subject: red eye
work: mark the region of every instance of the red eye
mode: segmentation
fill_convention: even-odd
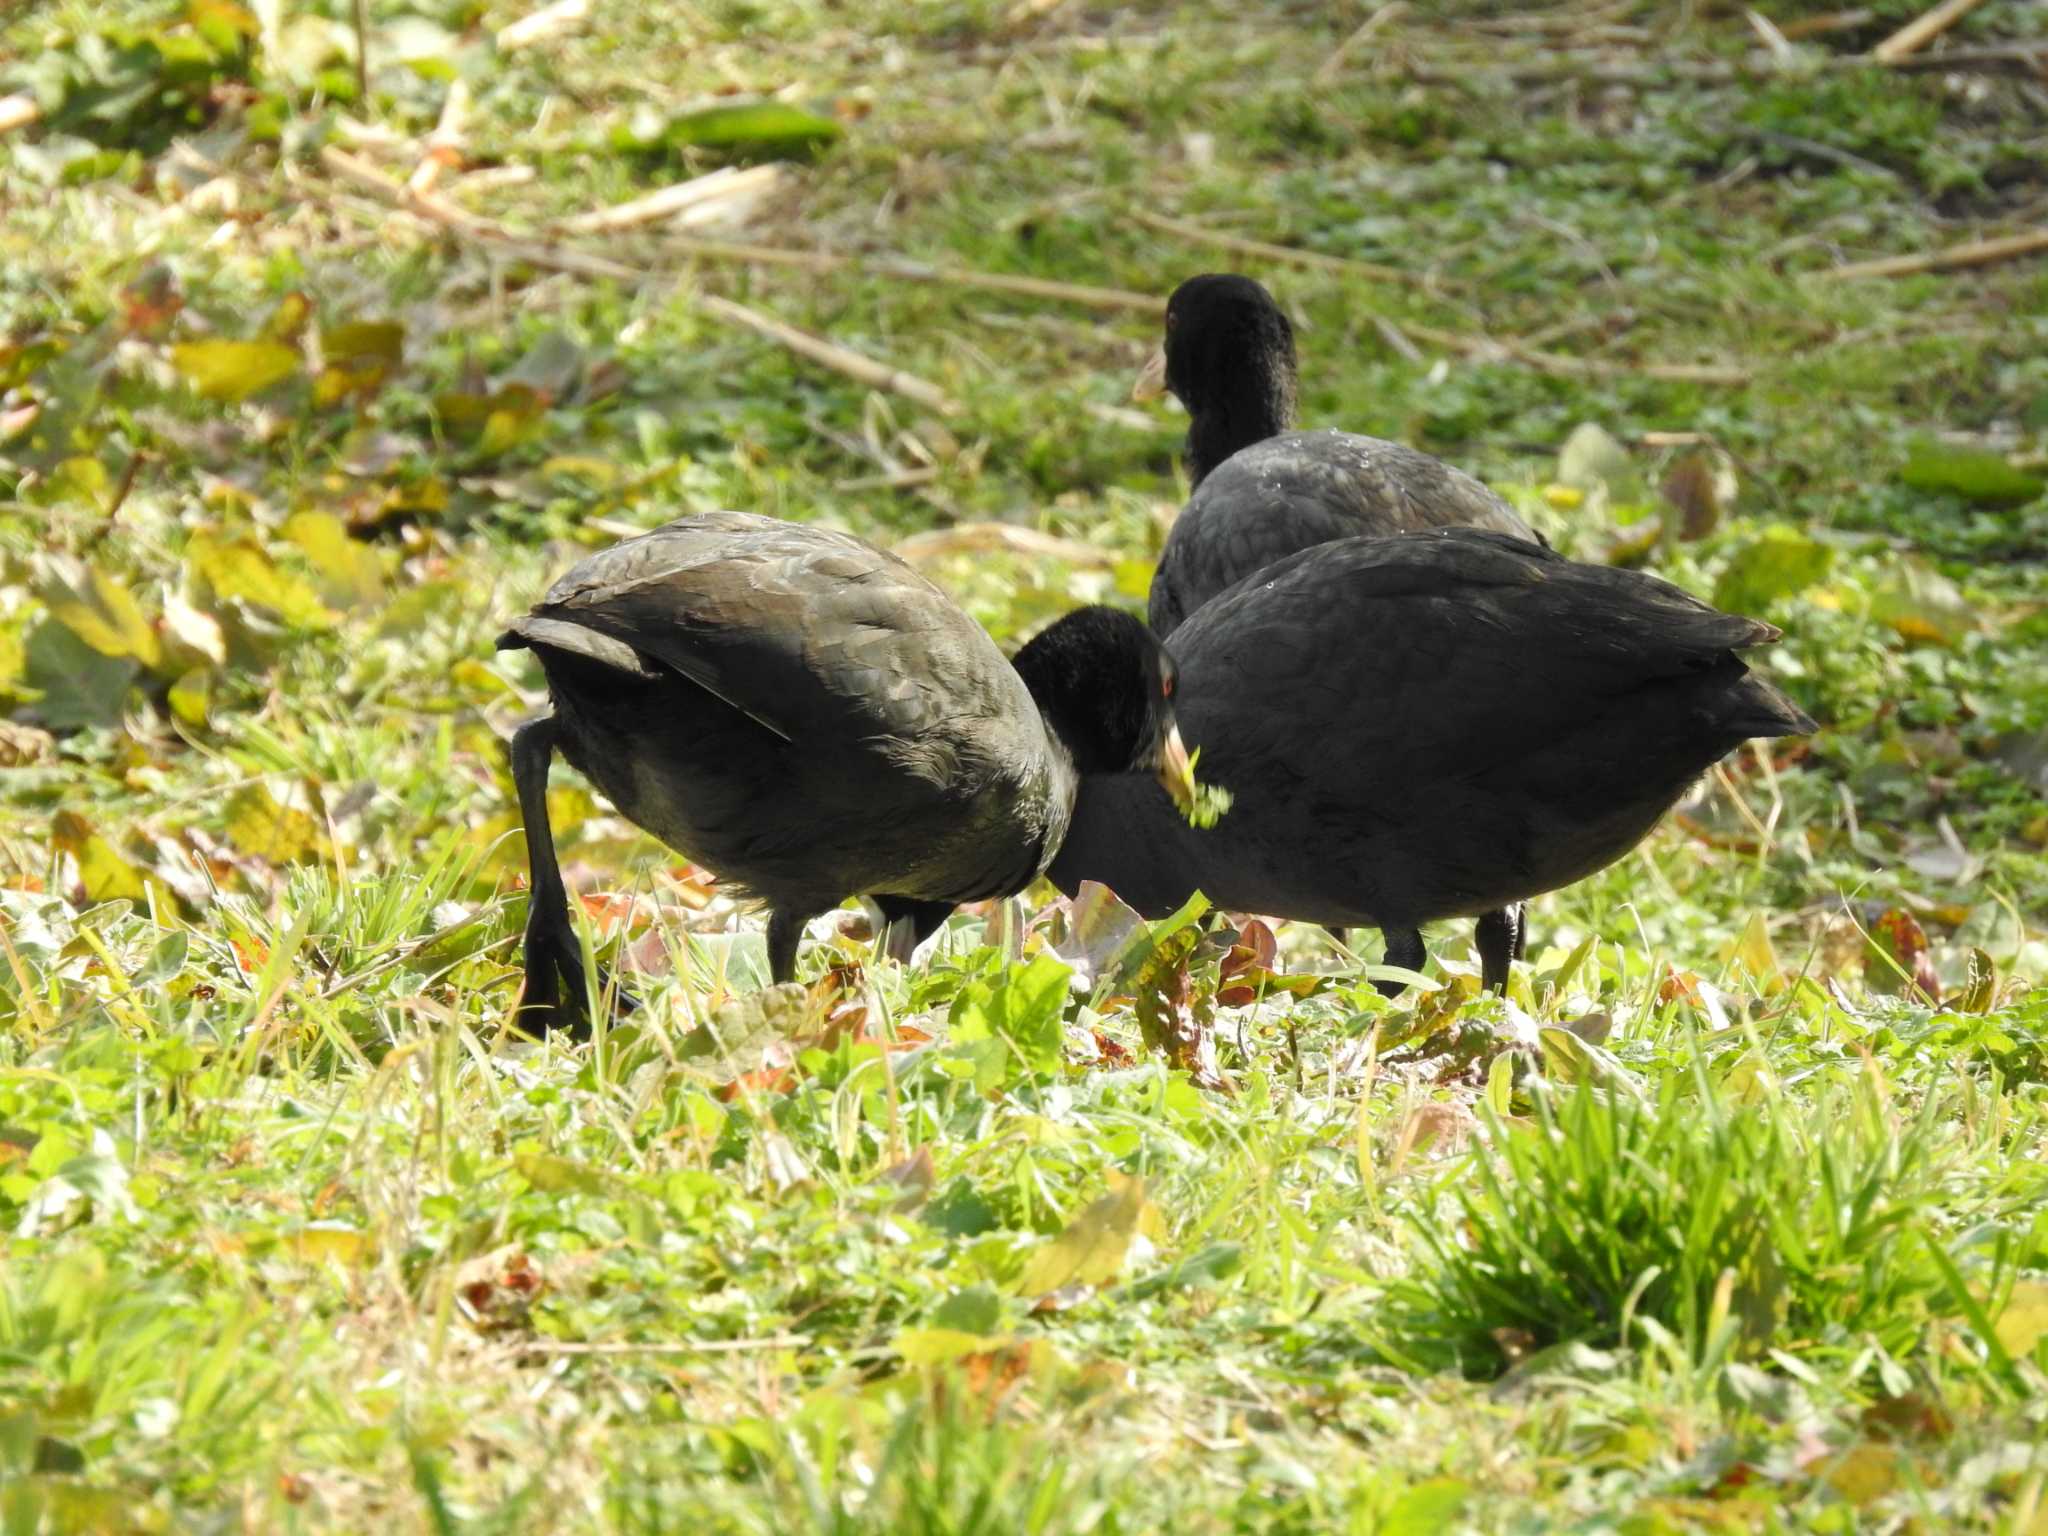
[[[1161,683],[1162,696],[1170,699],[1173,695],[1175,684],[1175,677],[1169,673],[1162,675]]]

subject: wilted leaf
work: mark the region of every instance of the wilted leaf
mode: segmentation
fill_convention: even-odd
[[[77,863],[79,879],[86,903],[123,899],[146,904],[149,882],[144,873],[129,861],[83,817],[72,811],[59,811],[52,821],[52,844],[59,851],[70,855]]]
[[[1783,979],[1783,971],[1770,939],[1765,919],[1761,912],[1752,912],[1742,932],[1724,958],[1738,965],[1767,991],[1775,990]]]
[[[1200,927],[1188,923],[1159,941],[1140,967],[1132,989],[1141,1032],[1148,1047],[1165,1055],[1171,1066],[1187,1072],[1199,1086],[1218,1089],[1226,1086],[1216,1062],[1213,1028],[1214,995],[1190,971],[1189,962],[1202,936]]]
[[[31,632],[25,651],[24,681],[39,693],[34,712],[45,726],[57,731],[118,724],[138,666],[132,659],[109,656],[91,647],[67,626],[48,617]]]
[[[1999,978],[1996,963],[1983,949],[1973,947],[1970,951],[1966,984],[1963,991],[1948,1004],[1957,1011],[1975,1015],[1990,1013],[1996,1006],[1999,990]]]
[[[1898,1485],[1901,1454],[1896,1447],[1878,1442],[1864,1441],[1850,1447],[1824,1472],[1825,1480],[1844,1501],[1857,1506],[1869,1504],[1893,1491]]]
[[[1738,485],[1732,462],[1722,453],[1702,448],[1683,453],[1668,468],[1659,487],[1664,500],[1679,514],[1679,537],[1695,541],[1714,531],[1736,498]]]
[[[1259,919],[1251,919],[1240,932],[1220,965],[1216,1001],[1221,1006],[1245,1006],[1276,992],[1301,998],[1315,994],[1332,981],[1323,975],[1279,973],[1272,968],[1277,962],[1277,943],[1271,929]]]
[[[492,458],[540,435],[547,404],[539,392],[524,384],[510,384],[489,395],[449,393],[436,397],[435,410],[448,429],[468,436],[480,456]]]
[[[2014,468],[2003,456],[1989,451],[1924,440],[1913,444],[1900,474],[1901,481],[1912,488],[1954,494],[1973,502],[1988,505],[2019,505],[2040,496],[2048,483],[2038,476]]]
[[[49,613],[94,649],[107,656],[131,658],[148,668],[155,668],[163,658],[159,638],[132,595],[117,579],[66,556],[47,556],[36,561],[36,592]]]
[[[1020,1294],[1038,1296],[1071,1284],[1105,1285],[1114,1279],[1121,1270],[1133,1241],[1142,1233],[1156,1241],[1164,1237],[1164,1225],[1156,1209],[1146,1197],[1144,1180],[1110,1171],[1108,1177],[1111,1191],[1088,1206],[1049,1244],[1035,1251],[1017,1285]]]
[[[172,349],[172,364],[191,382],[198,393],[209,399],[239,401],[290,378],[299,369],[300,357],[294,349],[277,341],[215,339],[181,344]]]
[[[531,1145],[522,1145],[514,1150],[514,1170],[532,1187],[545,1193],[570,1193],[603,1195],[611,1188],[612,1180],[604,1171],[566,1157],[546,1152]]]
[[[296,340],[304,330],[313,313],[314,306],[311,297],[302,290],[294,290],[285,294],[264,324],[262,330],[263,338],[281,343],[290,343]]]
[[[1098,977],[1114,974],[1125,957],[1145,933],[1145,921],[1103,884],[1085,880],[1065,907],[1065,933],[1053,950],[1071,967],[1080,984],[1092,986]]]
[[[1737,551],[1715,585],[1713,600],[1715,606],[1737,613],[1755,613],[1781,597],[1801,592],[1823,580],[1833,564],[1833,550],[1788,525],[1775,525],[1762,530],[1759,536]]]
[[[1868,929],[1873,953],[1866,959],[1865,980],[1871,990],[1887,995],[1910,995],[1916,992],[1929,1002],[1938,997],[1939,987],[1927,934],[1911,912],[1895,906],[1882,912]]]
[[[806,989],[798,983],[783,983],[738,996],[720,1005],[703,1026],[689,1033],[682,1042],[680,1055],[703,1063],[717,1080],[728,1083],[769,1066],[786,1066],[794,1057],[794,1042],[806,1037],[818,1021]]]
[[[226,833],[231,842],[243,852],[274,864],[284,864],[312,856],[321,849],[326,837],[321,825],[305,812],[281,804],[262,783],[244,785],[229,797],[226,808]]]
[[[226,640],[218,620],[192,605],[174,588],[165,592],[163,621],[165,630],[177,644],[218,666],[226,662]]]
[[[1637,472],[1628,450],[1598,423],[1585,422],[1573,429],[1559,451],[1557,481],[1591,496],[1603,496],[1611,501],[1633,501],[1638,482]]]
[[[1905,639],[1949,646],[1979,626],[1978,613],[1956,584],[1919,556],[1907,555],[1888,561],[1885,577],[1871,593],[1871,616],[1890,626]]]
[[[300,511],[287,518],[282,529],[284,537],[301,549],[321,578],[326,599],[338,606],[374,605],[383,597],[383,569],[375,551],[351,537],[346,524],[338,517],[324,512]]]
[[[331,405],[352,395],[364,400],[377,392],[402,363],[405,328],[397,322],[350,322],[321,332],[322,372],[315,381],[314,400],[320,406]]]

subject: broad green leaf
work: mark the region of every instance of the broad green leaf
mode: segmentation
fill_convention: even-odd
[[[1406,1489],[1376,1528],[1377,1536],[1437,1536],[1450,1528],[1470,1497],[1471,1486],[1457,1477],[1440,1477],[1416,1484]]]
[[[721,151],[741,160],[806,159],[843,137],[844,128],[835,120],[786,103],[766,101],[710,108],[676,117],[665,125],[637,123],[614,139],[617,147],[628,149],[693,147]]]
[[[956,995],[949,1013],[950,1039],[955,1046],[989,1045],[989,1050],[972,1052],[978,1064],[977,1081],[990,1089],[1014,1074],[1004,1064],[1037,1074],[1056,1072],[1061,1060],[1063,1018],[1069,990],[1070,967],[1042,952],[1025,965],[1005,967],[967,982]],[[994,1071],[994,1082],[984,1079]]]
[[[375,550],[351,537],[344,521],[330,513],[301,510],[287,518],[281,530],[286,538],[302,550],[322,580],[325,598],[340,607],[374,605],[382,599],[384,589],[382,567]]]
[[[155,668],[162,661],[162,648],[158,636],[129,590],[113,577],[69,557],[53,556],[38,560],[36,591],[48,612],[98,652],[111,657],[132,658],[146,668]]]
[[[1113,1280],[1121,1270],[1133,1241],[1142,1233],[1156,1241],[1164,1236],[1163,1222],[1146,1195],[1144,1179],[1109,1171],[1110,1192],[1090,1204],[1050,1243],[1034,1252],[1017,1285],[1020,1294],[1032,1296],[1043,1295],[1071,1284],[1104,1285]]]
[[[1803,591],[1824,579],[1833,564],[1833,550],[1788,525],[1774,525],[1763,530],[1756,538],[1737,551],[1715,585],[1713,601],[1716,606],[1734,613],[1754,614],[1778,599]]]
[[[608,1173],[572,1159],[545,1151],[530,1144],[523,1144],[514,1150],[514,1168],[523,1179],[534,1188],[545,1193],[605,1194],[616,1182]]]
[[[45,726],[55,731],[119,724],[131,684],[140,670],[131,658],[109,656],[91,647],[67,626],[47,617],[30,634],[25,651],[24,682],[39,693],[34,712]]]
[[[262,783],[244,785],[229,797],[226,808],[226,832],[231,842],[243,852],[274,864],[285,864],[315,855],[325,845],[325,830],[306,812],[281,804]]]
[[[986,1351],[1002,1341],[980,1334],[944,1327],[914,1327],[898,1330],[893,1346],[907,1365],[926,1368],[949,1364]]]
[[[1916,489],[1954,494],[1972,502],[1996,506],[2017,505],[2036,499],[2048,485],[2042,477],[2014,468],[2002,455],[1984,450],[1925,440],[1914,443],[1898,476],[1903,483]]]
[[[338,1265],[348,1267],[366,1263],[374,1254],[368,1235],[360,1230],[337,1223],[312,1223],[282,1239],[282,1247],[295,1258],[306,1263]]]
[[[284,381],[297,372],[301,361],[296,350],[277,341],[215,339],[181,344],[172,349],[172,362],[203,397],[236,402]]]
[[[933,1324],[939,1328],[954,1329],[984,1337],[994,1336],[1002,1330],[1003,1306],[1001,1297],[993,1290],[985,1286],[974,1286],[956,1293],[941,1304],[932,1317]]]

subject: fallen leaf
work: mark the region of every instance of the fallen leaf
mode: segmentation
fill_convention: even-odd
[[[128,860],[82,816],[72,811],[59,811],[52,820],[52,844],[60,852],[70,855],[77,864],[80,887],[87,904],[123,898],[141,904],[146,903],[150,882],[144,872]]]
[[[2014,468],[2002,455],[1984,450],[1925,440],[1913,444],[1898,477],[1905,484],[1916,489],[1950,493],[1980,504],[1998,506],[2018,505],[2039,497],[2048,485],[2041,477]]]
[[[280,803],[263,783],[243,785],[230,796],[225,807],[225,831],[230,841],[243,853],[280,865],[311,857],[323,848],[326,838],[324,828],[307,812]]]
[[[1959,1012],[1976,1015],[1988,1014],[1996,1007],[2000,986],[1996,963],[1983,949],[1973,947],[1969,954],[1967,978],[1963,991],[1950,1001],[1948,1006]]]
[[[1869,926],[1870,950],[1865,966],[1865,983],[1872,991],[1891,996],[1917,996],[1931,1003],[1940,994],[1928,937],[1916,917],[1902,907],[1886,908]]]
[[[68,556],[43,556],[36,561],[36,594],[48,612],[94,649],[106,656],[133,659],[146,668],[156,668],[163,658],[157,634],[130,592],[115,578]]]
[[[1679,456],[1666,471],[1659,489],[1663,498],[1679,515],[1678,535],[1684,540],[1701,540],[1716,529],[1737,495],[1738,486],[1732,462],[1725,453],[1698,447]]]
[[[1737,613],[1756,613],[1780,598],[1793,595],[1821,583],[1833,566],[1834,550],[1793,527],[1781,524],[1767,527],[1735,553],[1715,584],[1713,605]]]
[[[233,402],[241,400],[288,379],[299,370],[300,356],[293,348],[276,341],[213,339],[176,345],[172,350],[172,363],[202,397]]]
[[[1041,1296],[1071,1284],[1104,1285],[1116,1279],[1135,1239],[1142,1234],[1157,1241],[1164,1236],[1163,1220],[1146,1195],[1144,1179],[1111,1171],[1108,1175],[1110,1191],[1086,1207],[1055,1239],[1039,1248],[1027,1264],[1016,1288],[1022,1295]]]
[[[2024,1281],[2015,1285],[1994,1326],[1998,1341],[2010,1357],[2021,1359],[2030,1356],[2044,1336],[2048,1336],[2048,1282]]]

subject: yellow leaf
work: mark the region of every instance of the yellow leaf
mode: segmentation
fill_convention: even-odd
[[[83,816],[71,811],[59,811],[53,819],[52,840],[55,847],[75,859],[86,899],[94,903],[118,899],[146,903],[149,883],[144,874],[118,852]]]
[[[986,1351],[1002,1342],[980,1335],[949,1328],[905,1328],[896,1335],[895,1347],[907,1365],[927,1367],[946,1364]]]
[[[1866,1505],[1890,1493],[1899,1483],[1899,1452],[1895,1446],[1866,1441],[1851,1447],[1826,1470],[1825,1479],[1840,1497],[1854,1505]]]
[[[1555,509],[1568,511],[1574,510],[1584,504],[1585,492],[1578,487],[1557,483],[1553,483],[1546,486],[1543,493],[1546,502]]]
[[[1054,1240],[1034,1253],[1019,1283],[1020,1293],[1039,1296],[1073,1283],[1103,1285],[1120,1273],[1132,1241],[1142,1232],[1156,1237],[1164,1228],[1156,1209],[1146,1198],[1144,1179],[1109,1173],[1110,1191],[1082,1211]]]
[[[1783,982],[1783,972],[1769,937],[1763,914],[1759,911],[1753,912],[1741,935],[1725,957],[1743,968],[1767,991],[1773,990]]]
[[[162,661],[162,649],[157,634],[128,590],[116,579],[67,556],[38,561],[37,594],[50,614],[91,647],[105,656],[134,659],[152,669]]]
[[[280,865],[311,855],[323,842],[323,831],[313,818],[303,811],[281,805],[264,785],[256,782],[237,790],[228,800],[226,810],[226,831],[231,842],[245,853]]]
[[[189,725],[202,729],[207,724],[210,701],[211,675],[205,668],[193,668],[178,676],[168,691],[168,703],[177,718]]]
[[[286,1236],[283,1246],[292,1256],[307,1263],[330,1263],[353,1265],[365,1262],[371,1256],[368,1236],[354,1228],[318,1222]]]
[[[514,1153],[514,1165],[520,1176],[536,1189],[548,1193],[567,1193],[604,1194],[610,1185],[606,1174],[574,1160],[528,1147],[520,1147]]]
[[[299,354],[292,348],[277,341],[214,339],[177,345],[172,350],[172,363],[193,385],[198,394],[211,399],[239,401],[292,377],[299,367]]]
[[[218,598],[239,600],[271,610],[288,623],[307,628],[325,628],[333,622],[334,616],[306,581],[279,568],[257,544],[247,539],[222,540],[208,534],[196,534],[187,545],[187,560]]]
[[[2011,1357],[2020,1358],[2031,1354],[2040,1340],[2048,1334],[2048,1283],[2031,1281],[2017,1284],[1994,1326],[2000,1343]]]
[[[383,597],[383,571],[375,551],[350,537],[345,522],[328,512],[302,511],[292,514],[283,524],[283,536],[299,547],[319,574],[329,599],[347,605],[372,605]]]

